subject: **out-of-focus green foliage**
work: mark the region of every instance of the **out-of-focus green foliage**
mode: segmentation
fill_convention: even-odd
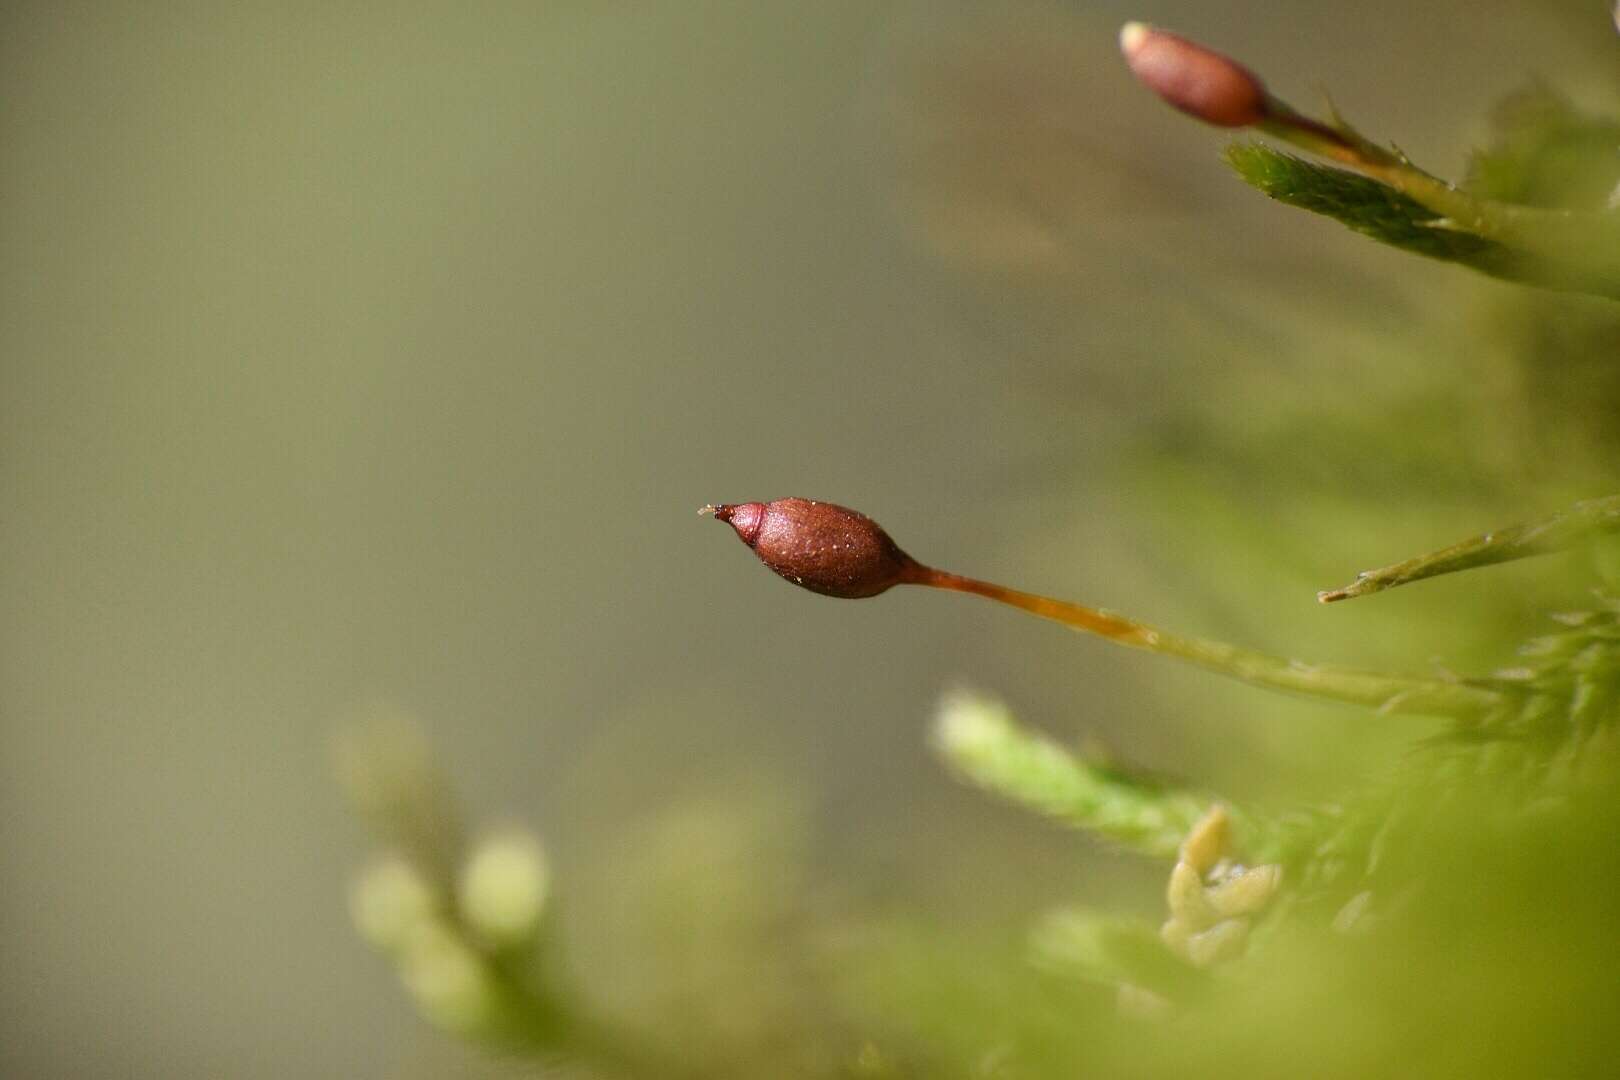
[[[1186,833],[1203,814],[1210,801],[1188,792],[1170,790],[1097,761],[1086,761],[1042,737],[1017,728],[1004,705],[962,692],[946,696],[935,726],[935,742],[944,758],[968,781],[1045,814],[1148,855],[1168,858],[1177,851]]]
[[[1470,233],[1438,226],[1443,216],[1382,182],[1253,143],[1240,143],[1227,148],[1226,159],[1243,180],[1279,202],[1337,219],[1350,228],[1381,242],[1429,257],[1463,263],[1499,276],[1514,278],[1514,254],[1502,246]]]
[[[1246,182],[1280,202],[1333,218],[1374,240],[1424,256],[1463,264],[1496,277],[1551,288],[1620,298],[1620,277],[1615,277],[1608,252],[1571,251],[1567,260],[1545,250],[1516,247],[1472,232],[1456,221],[1387,184],[1256,144],[1235,145],[1227,151],[1227,160]],[[1590,228],[1601,241],[1615,226],[1604,212],[1595,215]],[[1572,220],[1562,225],[1578,227]]]
[[[1614,253],[1620,237],[1613,210],[1620,195],[1620,166],[1613,151],[1620,124],[1583,114],[1540,83],[1507,100],[1496,110],[1493,145],[1473,155],[1467,188],[1460,190],[1418,169],[1401,153],[1387,151],[1365,140],[1336,115],[1326,124],[1305,120],[1285,106],[1261,130],[1349,165],[1356,171],[1322,165],[1260,144],[1236,145],[1227,150],[1227,160],[1245,181],[1278,201],[1333,218],[1354,230],[1386,244],[1429,257],[1460,263],[1497,277],[1550,288],[1620,298],[1620,263]]]
[[[1020,726],[1004,704],[977,694],[948,695],[939,713],[935,747],[964,780],[1025,808],[1157,862],[1165,877],[1163,906],[1129,911],[1060,903],[1021,933],[945,924],[902,911],[859,917],[815,894],[789,820],[762,809],[770,800],[712,801],[672,815],[626,851],[625,887],[659,927],[646,940],[649,972],[664,951],[690,979],[692,1001],[615,1010],[590,1003],[589,980],[571,980],[548,932],[550,877],[537,841],[518,835],[472,852],[423,755],[372,747],[347,770],[389,853],[360,880],[353,911],[361,933],[393,961],[424,1014],[451,1031],[612,1076],[1068,1077],[1073,1076],[1602,1076],[1620,1053],[1620,989],[1609,946],[1620,899],[1620,610],[1609,597],[1575,612],[1553,597],[1500,596],[1481,583],[1448,611],[1493,663],[1433,677],[1494,701],[1355,756],[1357,729],[1272,745],[1270,755],[1325,783],[1219,792],[1159,782]],[[1378,514],[1408,513],[1423,526],[1506,502],[1568,504],[1575,488],[1611,482],[1620,432],[1620,309],[1605,301],[1492,293],[1450,341],[1475,343],[1477,354],[1424,367],[1411,362],[1427,343],[1409,327],[1386,327],[1366,386],[1269,386],[1262,418],[1240,408],[1252,388],[1235,372],[1223,396],[1187,404],[1115,462],[1144,495],[1137,520],[1198,535],[1210,602],[1245,603],[1260,577],[1297,576],[1321,538]],[[1522,248],[1464,226],[1388,183],[1251,144],[1228,152],[1242,178],[1278,200],[1333,217],[1386,244],[1515,280],[1620,297],[1620,253],[1586,246],[1560,261],[1556,235]],[[1620,125],[1583,116],[1547,91],[1532,92],[1499,111],[1495,145],[1474,158],[1469,189],[1522,229],[1514,208],[1593,215],[1596,245],[1615,234],[1609,195],[1620,150]],[[1397,564],[1351,593],[1557,550],[1567,578],[1586,590],[1612,569],[1613,496],[1519,527]],[[1435,624],[1404,616],[1376,644],[1422,665]],[[1535,637],[1530,611],[1555,617],[1561,629]],[[1282,717],[1303,708],[1289,698],[1254,708]],[[1597,571],[1573,560],[1597,542]],[[712,915],[712,937],[692,925]]]
[[[1497,104],[1492,116],[1492,144],[1476,151],[1470,159],[1465,184],[1468,190],[1483,197],[1518,205],[1600,212],[1611,208],[1620,178],[1620,162],[1614,150],[1620,139],[1620,122],[1583,112],[1544,82],[1537,82]]]

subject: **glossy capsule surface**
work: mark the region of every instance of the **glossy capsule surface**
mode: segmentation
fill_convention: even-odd
[[[878,525],[861,513],[835,504],[799,498],[783,498],[766,503],[722,504],[712,508],[717,519],[727,522],[767,567],[793,583],[820,594],[843,598],[862,598],[878,595],[893,586],[912,579],[917,566]]]

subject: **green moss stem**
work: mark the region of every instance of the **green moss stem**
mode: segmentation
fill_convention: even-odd
[[[923,567],[915,583],[986,597],[1129,647],[1172,657],[1250,684],[1316,698],[1372,707],[1384,712],[1467,718],[1479,715],[1500,704],[1500,695],[1492,690],[1453,682],[1360,671],[1280,657],[1217,641],[1177,635],[1107,611],[1011,589],[999,585]]]

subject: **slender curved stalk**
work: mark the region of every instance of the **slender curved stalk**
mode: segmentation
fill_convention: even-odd
[[[1501,695],[1488,689],[1453,682],[1383,674],[1296,661],[1224,643],[1170,633],[1108,611],[1028,593],[916,564],[905,582],[978,595],[1133,648],[1173,657],[1254,685],[1324,699],[1367,706],[1393,713],[1473,717],[1501,704]]]

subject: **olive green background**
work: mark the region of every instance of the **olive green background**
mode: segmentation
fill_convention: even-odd
[[[1258,555],[1245,576],[1254,604],[1198,589],[1210,575],[1200,531],[1177,526],[1175,499],[1144,509],[1110,454],[1159,433],[1156,418],[1228,386],[1231,358],[1325,389],[1373,376],[1348,359],[1389,325],[1419,317],[1437,353],[1466,298],[1507,288],[1380,249],[1246,192],[1218,162],[1219,137],[1177,116],[1130,84],[1113,39],[1125,18],[1151,18],[1234,51],[1301,106],[1323,85],[1355,122],[1454,176],[1491,100],[1539,69],[1583,101],[1611,82],[1620,47],[1600,4],[1380,3],[232,4],[7,3],[0,19],[0,1073],[20,1077],[395,1076],[449,1054],[346,925],[344,881],[367,849],[331,777],[327,742],[344,718],[384,704],[421,720],[474,815],[532,824],[551,850],[582,968],[607,967],[618,859],[645,823],[688,799],[769,796],[792,808],[807,889],[839,893],[849,906],[905,904],[960,923],[1018,917],[1053,899],[1151,900],[1153,873],[960,790],[926,749],[931,702],[955,680],[1006,695],[1028,722],[1178,773],[1278,778],[1295,747],[1249,695],[964,598],[907,590],[857,605],[810,596],[771,578],[698,505],[795,494],[858,506],[930,563],[1263,646],[1373,663],[1410,645],[1368,629],[1457,595],[1445,586],[1368,612],[1318,609],[1310,595],[1362,566],[1499,522],[1460,514],[1440,526],[1332,522],[1278,578]],[[1241,720],[1224,726],[1163,721],[1191,699]],[[1436,655],[1469,648],[1461,626],[1437,631]],[[1256,537],[1295,526],[1257,513]]]

